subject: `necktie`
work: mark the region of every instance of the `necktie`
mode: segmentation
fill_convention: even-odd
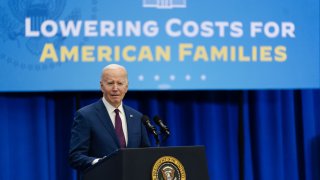
[[[115,130],[118,137],[118,138],[120,145],[121,148],[125,148],[126,147],[126,143],[123,130],[122,127],[122,123],[121,119],[119,115],[119,109],[116,109],[114,110],[116,114],[115,119]]]

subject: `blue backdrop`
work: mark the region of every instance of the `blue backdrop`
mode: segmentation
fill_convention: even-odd
[[[196,145],[205,145],[210,175],[210,179],[226,179],[235,180],[240,179],[251,180],[255,179],[266,180],[274,179],[281,180],[296,180],[300,179],[313,180],[320,180],[320,111],[320,90],[267,90],[265,91],[177,91],[129,92],[126,97],[126,103],[138,109],[149,116],[161,115],[173,133],[166,145],[171,146]],[[95,92],[79,92],[75,93],[16,93],[0,94],[0,115],[1,119],[0,134],[0,141],[2,145],[0,149],[0,179],[21,180],[33,180],[37,179],[46,180],[76,179],[76,174],[67,163],[67,158],[71,126],[76,108],[81,107],[100,98],[101,93]]]

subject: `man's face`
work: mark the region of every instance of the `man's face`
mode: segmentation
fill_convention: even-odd
[[[120,105],[128,89],[128,84],[127,75],[125,70],[120,68],[116,68],[118,69],[108,69],[103,72],[102,78],[100,82],[101,90],[103,93],[104,98],[113,106],[116,108]]]

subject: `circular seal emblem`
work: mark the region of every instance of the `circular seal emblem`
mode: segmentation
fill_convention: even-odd
[[[186,180],[186,175],[184,167],[180,162],[179,160],[171,156],[163,156],[156,161],[152,169],[152,180]]]

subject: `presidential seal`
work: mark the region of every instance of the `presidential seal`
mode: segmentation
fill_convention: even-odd
[[[180,162],[179,160],[171,156],[163,156],[156,161],[152,169],[152,180],[186,180],[186,175],[184,167]]]

